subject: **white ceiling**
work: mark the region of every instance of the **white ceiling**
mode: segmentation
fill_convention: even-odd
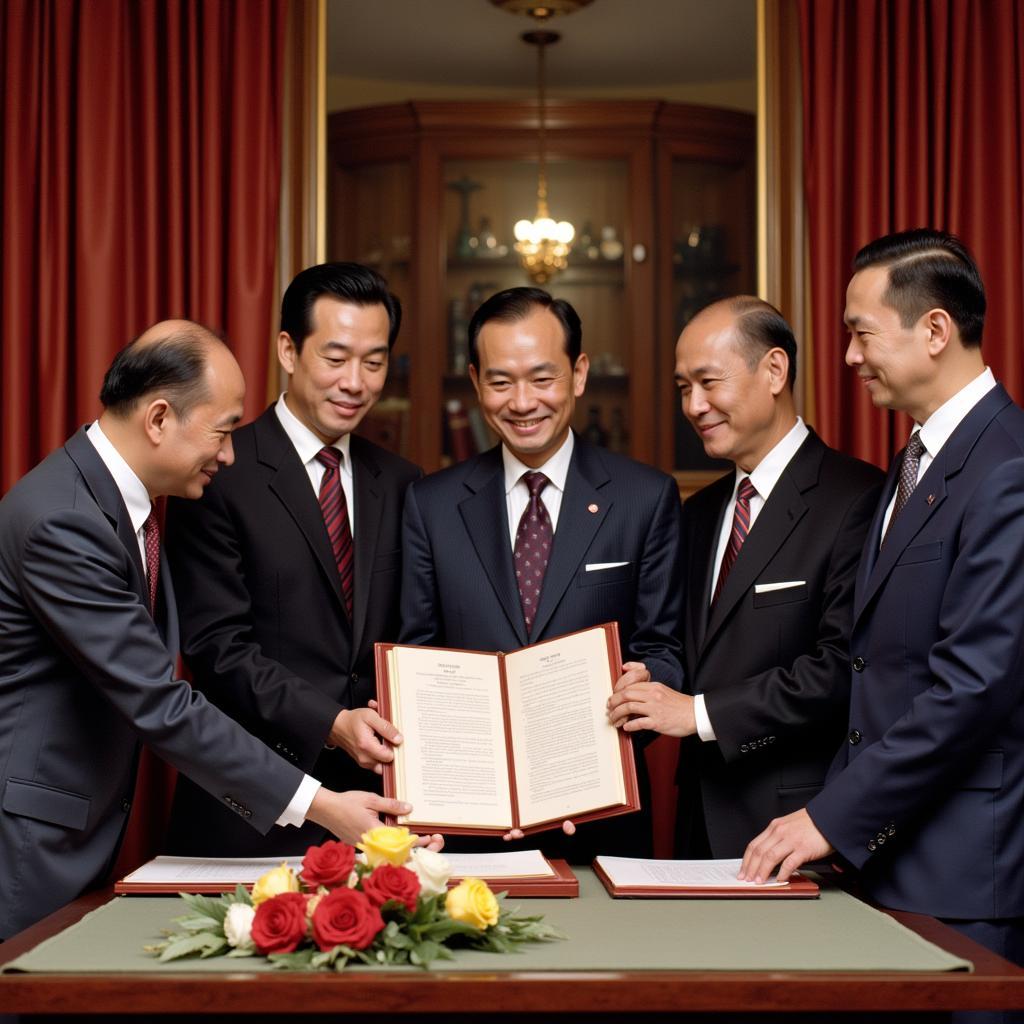
[[[590,6],[566,17],[551,20],[549,27],[562,33],[562,40],[549,52],[548,81],[554,87],[615,87],[753,79],[755,72],[755,0],[595,0]],[[486,0],[328,0],[328,74],[361,78],[448,84],[515,87],[534,82],[536,51],[521,41],[520,34],[534,26],[530,18],[509,15]]]

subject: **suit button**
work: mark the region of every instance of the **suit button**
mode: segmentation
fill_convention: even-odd
[[[248,809],[246,809],[244,813],[244,817],[248,819],[252,817],[252,811]]]
[[[867,842],[867,849],[871,852],[875,852],[877,849],[877,843],[874,839]]]
[[[773,735],[768,737],[768,743],[771,744],[775,742],[777,738]]]
[[[358,673],[352,673],[350,676],[350,680],[353,685],[359,684],[359,677]]]
[[[744,753],[748,752],[749,748],[748,744],[744,743],[740,745],[740,751]]]
[[[131,806],[130,800],[124,799],[121,803],[121,810],[125,813],[129,813]]]
[[[863,671],[865,664],[864,659],[860,656],[853,658],[852,665],[853,670],[859,673]]]
[[[886,830],[886,834],[890,837],[894,836],[896,830],[894,824],[889,824]]]
[[[860,731],[854,728],[849,734],[849,741],[851,745],[856,745],[860,743],[862,739],[862,735]]]
[[[884,832],[880,832],[877,837],[877,843],[879,846],[883,845],[886,841],[886,835]]]

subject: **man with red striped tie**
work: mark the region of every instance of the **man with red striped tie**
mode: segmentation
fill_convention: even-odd
[[[401,318],[401,306],[378,273],[354,263],[332,263],[308,268],[297,275],[283,296],[277,350],[287,389],[260,417],[234,434],[236,462],[209,487],[201,503],[171,502],[168,513],[167,547],[176,583],[182,591],[182,650],[199,689],[286,758],[335,789],[379,792],[379,771],[401,737],[369,704],[374,694],[373,642],[397,639],[401,512],[406,486],[421,474],[416,466],[352,433],[380,397]],[[183,780],[176,795],[168,847],[171,852],[235,856],[300,852],[323,837],[315,826],[251,835],[196,787]]]
[[[880,470],[828,448],[796,414],[792,389],[796,368],[796,343],[791,329],[776,309],[760,299],[743,296],[715,303],[696,315],[683,331],[677,344],[675,374],[684,412],[711,457],[732,462],[731,472],[685,501],[683,511],[686,584],[682,640],[687,689],[681,694],[652,682],[623,687],[611,698],[611,720],[628,731],[646,729],[681,737],[678,855],[686,857],[741,857],[747,842],[775,817],[801,806],[821,787],[834,752],[844,738],[849,695],[847,648],[856,565],[882,480]]]

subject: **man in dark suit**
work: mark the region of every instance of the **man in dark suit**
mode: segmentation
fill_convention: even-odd
[[[151,503],[160,494],[194,498],[232,458],[231,432],[242,413],[244,381],[228,349],[204,328],[184,320],[157,324],[115,358],[101,389],[104,412],[15,485],[0,504],[0,937],[8,937],[105,879],[116,858],[133,796],[140,739],[198,783],[245,827],[265,833],[275,822],[299,824],[306,817],[352,841],[394,803],[371,793],[333,794],[276,755],[174,675],[177,629],[174,598]]]
[[[887,907],[936,915],[1017,963],[1024,963],[1024,531],[1024,414],[986,368],[980,348],[985,307],[984,289],[974,261],[960,241],[939,231],[921,229],[884,237],[859,251],[847,295],[845,320],[851,336],[846,356],[877,406],[906,412],[916,422],[907,446],[894,460],[858,569],[850,646],[852,691],[848,736],[825,788],[802,809],[775,821],[752,843],[744,858],[743,875],[760,879],[781,863],[780,879],[804,862],[837,851],[859,869],[867,895]]]
[[[680,604],[679,497],[672,477],[584,442],[569,429],[575,403],[585,390],[588,366],[579,318],[569,303],[536,288],[513,288],[489,297],[474,314],[469,327],[470,373],[485,419],[502,441],[497,447],[415,483],[407,495],[403,535],[402,642],[479,650],[508,650],[612,620],[619,624],[625,679],[656,678],[677,689],[683,684],[676,630]],[[642,756],[638,761],[644,811],[586,825],[562,848],[549,832],[541,842],[546,851],[586,861],[595,853],[649,855],[652,836]],[[550,549],[539,592],[524,588],[514,566],[519,524],[533,507],[549,521]]]
[[[791,328],[774,306],[754,297],[742,296],[714,303],[691,320],[677,342],[675,376],[685,414],[711,456],[732,461],[736,470],[686,500],[683,509],[686,574],[683,645],[688,694],[677,693],[657,683],[636,683],[618,690],[610,702],[611,721],[629,731],[645,729],[682,737],[679,774],[678,855],[685,857],[738,857],[770,819],[801,806],[820,789],[833,756],[844,737],[848,708],[848,643],[856,566],[883,478],[879,469],[830,449],[797,417],[792,389],[796,371],[796,344]]]
[[[283,296],[277,350],[288,388],[257,420],[235,432],[235,461],[196,502],[169,502],[167,550],[177,587],[190,596],[181,609],[183,652],[197,688],[288,760],[339,789],[379,790],[379,765],[393,757],[390,744],[399,740],[395,729],[369,706],[374,693],[373,643],[397,638],[401,510],[406,486],[421,474],[414,465],[352,433],[382,393],[401,317],[401,305],[378,274],[356,263],[331,263],[308,268],[296,276]],[[237,819],[188,780],[181,780],[176,793],[167,850],[176,853],[240,856],[302,852],[325,836],[313,822],[299,830],[272,828],[264,837],[238,826]]]

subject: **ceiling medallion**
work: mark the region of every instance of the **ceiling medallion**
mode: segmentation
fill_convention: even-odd
[[[493,5],[511,14],[522,15],[531,17],[538,21],[544,21],[552,17],[568,15],[590,4],[593,0],[490,0]]]

